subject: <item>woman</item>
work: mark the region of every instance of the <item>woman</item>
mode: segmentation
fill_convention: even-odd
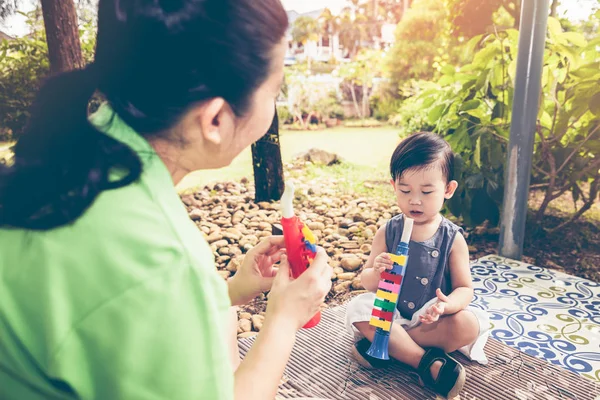
[[[331,285],[327,257],[321,248],[310,269],[298,279],[291,281],[281,238],[271,237],[249,252],[236,275],[226,283],[217,274],[209,246],[189,219],[174,187],[188,171],[223,167],[267,130],[273,116],[273,104],[282,83],[287,19],[279,0],[100,0],[96,58],[89,67],[50,79],[38,94],[27,131],[15,147],[15,166],[0,170],[0,399],[273,399],[293,345],[295,333],[318,309]],[[245,303],[261,292],[271,288],[265,322],[253,348],[234,373],[227,344],[231,334],[227,319],[229,307]],[[87,114],[88,102],[97,90],[107,100],[91,118]],[[272,265],[280,260],[279,271]]]

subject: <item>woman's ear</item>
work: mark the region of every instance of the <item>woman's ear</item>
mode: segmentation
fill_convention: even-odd
[[[449,199],[452,198],[455,192],[458,187],[458,182],[454,180],[451,180],[446,186],[446,188],[444,196],[445,199]]]
[[[202,140],[212,145],[216,146],[220,145],[223,140],[222,124],[222,119],[224,118],[225,106],[226,104],[224,98],[214,98],[205,102],[194,111],[195,115],[195,120],[199,127],[199,132]]]

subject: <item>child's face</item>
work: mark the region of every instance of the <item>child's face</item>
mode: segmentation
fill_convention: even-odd
[[[433,167],[421,169],[413,169],[405,171],[397,181],[391,181],[395,191],[398,205],[403,213],[414,220],[416,224],[423,224],[434,221],[443,206],[444,200],[449,199],[452,197],[458,185],[456,181],[452,181],[447,183],[442,171],[437,165]]]

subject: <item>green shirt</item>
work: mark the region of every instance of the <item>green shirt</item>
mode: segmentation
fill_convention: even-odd
[[[229,399],[233,399],[233,373],[225,340],[230,302],[225,281],[217,274],[211,250],[200,232],[190,219],[176,192],[170,174],[149,143],[130,128],[105,105],[90,120],[103,131],[131,147],[143,160],[144,170],[139,181],[120,189],[103,192],[83,216],[69,226],[42,232],[0,229],[0,399],[58,399]]]

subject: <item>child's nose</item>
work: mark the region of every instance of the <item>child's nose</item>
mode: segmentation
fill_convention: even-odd
[[[413,205],[420,205],[421,203],[421,199],[417,197],[412,197],[409,201],[410,204]]]

